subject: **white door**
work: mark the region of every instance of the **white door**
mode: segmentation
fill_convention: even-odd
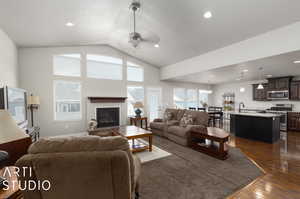
[[[161,105],[161,101],[162,89],[160,88],[147,88],[147,101],[148,117],[150,121],[150,122],[154,120],[155,119],[160,117]]]

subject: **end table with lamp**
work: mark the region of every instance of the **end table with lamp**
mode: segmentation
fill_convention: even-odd
[[[137,122],[141,121],[140,122],[140,127],[143,128],[143,121],[145,121],[145,128],[146,130],[148,126],[147,122],[148,124],[148,119],[147,117],[143,117],[141,116],[142,110],[140,109],[144,108],[144,106],[142,102],[138,101],[134,103],[133,106],[135,110],[135,114],[136,114],[134,117],[130,117],[130,125],[134,125],[137,126]]]
[[[21,191],[18,186],[14,186],[18,180],[15,170],[15,168],[11,166],[7,167],[9,164],[9,156],[7,152],[5,151],[1,151],[0,149],[0,198],[10,199],[23,199],[23,196]],[[5,170],[8,169],[10,170],[8,171],[12,174],[11,175],[5,174]],[[5,181],[5,185],[4,183]]]

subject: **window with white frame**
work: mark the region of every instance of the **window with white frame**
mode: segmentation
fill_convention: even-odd
[[[174,88],[174,96],[173,94],[174,105],[178,108],[182,108],[182,109],[186,108],[186,90],[183,88]]]
[[[143,67],[140,66],[136,64],[129,62],[127,62],[127,79],[128,81],[143,82],[144,80],[144,71]]]
[[[73,81],[55,80],[54,83],[54,108],[55,106],[54,115],[54,119],[60,121],[65,121],[80,120],[81,118],[81,83],[79,82]]]
[[[199,107],[204,107],[208,105],[208,101],[209,95],[211,92],[212,91],[206,90],[199,90]]]
[[[193,108],[197,108],[198,104],[197,99],[197,89],[187,89],[187,95],[186,102],[187,100],[186,108],[192,107]]]
[[[90,54],[89,53],[86,57],[87,61],[87,77],[92,78],[102,79],[117,80],[122,80],[123,78],[123,63],[122,59],[106,56]]]
[[[135,115],[134,108],[134,106],[133,106],[135,102],[142,102],[144,105],[144,87],[140,86],[128,86],[127,89],[127,94],[128,116],[132,116]]]
[[[53,58],[53,73],[54,75],[63,76],[80,77],[81,75],[81,55],[79,54],[64,54],[60,55],[54,55]]]

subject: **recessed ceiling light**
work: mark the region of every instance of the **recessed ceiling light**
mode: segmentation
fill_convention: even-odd
[[[300,60],[293,61],[295,62],[293,63],[297,64],[300,63]]]
[[[267,77],[271,77],[273,76],[269,74],[267,75],[265,76]]]
[[[159,44],[155,44],[154,46],[155,48],[159,48],[160,47]]]
[[[65,25],[68,27],[72,27],[76,25],[75,24],[71,22],[67,22]]]
[[[206,11],[203,16],[205,18],[211,18],[212,17],[212,13],[210,11]]]
[[[249,70],[248,69],[244,69],[243,72],[248,72]]]

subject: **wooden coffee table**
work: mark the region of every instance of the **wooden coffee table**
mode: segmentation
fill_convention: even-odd
[[[147,150],[152,151],[152,132],[141,128],[136,126],[120,126],[118,127],[102,128],[91,131],[89,131],[89,134],[92,135],[105,136],[103,137],[110,136],[116,136],[120,135],[125,137],[128,139],[132,152],[139,152]],[[148,139],[148,143],[142,139],[143,138],[144,138]]]
[[[188,145],[192,148],[198,151],[202,152],[211,156],[219,159],[224,160],[228,158],[228,148],[226,144],[226,143],[229,139],[229,133],[228,133],[224,130],[220,128],[212,127],[208,127],[206,132],[204,133],[197,132],[192,131],[190,134],[189,140],[188,141]]]

